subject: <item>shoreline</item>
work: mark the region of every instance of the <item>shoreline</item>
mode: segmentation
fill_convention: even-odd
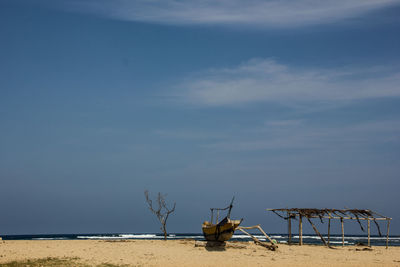
[[[8,235],[4,235],[0,236],[4,240],[160,240],[164,239],[163,234],[155,233],[84,233],[80,233],[78,234],[30,234]],[[202,233],[170,233],[167,238],[169,240],[176,240],[193,239],[199,241],[205,241],[204,237]],[[368,243],[368,237],[361,235],[345,235],[344,242],[345,246],[348,246]],[[323,244],[319,236],[311,234],[303,234],[303,243],[313,245],[318,244],[323,245]],[[387,246],[386,237],[375,235],[371,235],[370,241],[372,246]],[[271,233],[268,235],[279,243],[289,243],[286,234],[278,233]],[[342,235],[331,235],[330,240],[331,246],[342,246]],[[400,235],[391,235],[389,238],[388,246],[400,246]],[[250,237],[244,234],[234,234],[230,241],[252,241]],[[292,245],[300,242],[297,235],[292,235]],[[264,235],[258,234],[253,235],[263,241],[267,241]],[[326,241],[328,236],[323,235]]]
[[[195,240],[128,240],[6,240],[0,241],[0,265],[14,261],[21,262],[29,260],[37,260],[50,258],[65,261],[63,266],[73,265],[90,266],[105,264],[116,266],[126,265],[131,266],[251,266],[279,265],[306,266],[334,265],[339,266],[366,266],[379,265],[400,266],[400,247],[390,245],[388,249],[380,246],[374,246],[370,249],[364,246],[348,246],[331,249],[318,245],[289,245],[280,243],[277,251],[270,251],[263,247],[250,242],[227,242],[226,248],[207,248],[195,245]]]

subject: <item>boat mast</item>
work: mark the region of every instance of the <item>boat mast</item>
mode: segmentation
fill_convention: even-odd
[[[233,195],[233,197],[229,206],[225,208],[210,208],[211,212],[211,218],[210,222],[213,223],[214,213],[214,211],[217,211],[216,222],[217,225],[218,223],[219,211],[224,210],[230,209],[229,210],[227,216],[227,218],[230,218],[231,211],[233,206],[233,202],[235,197]]]

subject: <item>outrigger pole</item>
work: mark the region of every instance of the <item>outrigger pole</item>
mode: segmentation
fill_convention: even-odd
[[[239,230],[245,234],[251,237],[252,239],[255,243],[265,247],[273,251],[275,251],[278,247],[273,241],[265,232],[261,227],[259,224],[257,225],[248,227],[244,227],[240,226],[236,229]],[[243,229],[258,229],[269,241],[271,245],[266,244],[262,242],[254,236]]]

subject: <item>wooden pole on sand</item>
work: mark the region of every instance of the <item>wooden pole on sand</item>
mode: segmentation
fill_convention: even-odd
[[[340,218],[341,224],[342,238],[342,245],[344,248],[344,225],[343,218]]]
[[[301,246],[303,243],[302,228],[302,216],[303,215],[299,214],[299,245]]]
[[[288,219],[288,244],[291,245],[291,240],[292,236],[291,231],[291,215],[288,211],[287,215]]]
[[[331,217],[329,213],[328,227],[328,246],[330,246],[330,230],[331,218],[329,217]]]
[[[370,247],[371,246],[370,243],[370,222],[369,218],[367,222],[368,234],[368,246]]]
[[[388,248],[389,234],[390,220],[391,219],[387,219],[387,230],[386,245],[386,250]]]

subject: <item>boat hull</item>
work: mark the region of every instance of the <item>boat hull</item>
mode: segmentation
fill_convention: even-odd
[[[207,221],[203,223],[202,227],[203,233],[204,236],[207,241],[214,241],[223,242],[229,240],[233,235],[235,230],[239,225],[241,222],[241,220],[231,220],[227,218],[226,218],[217,224],[211,224],[211,223]]]

